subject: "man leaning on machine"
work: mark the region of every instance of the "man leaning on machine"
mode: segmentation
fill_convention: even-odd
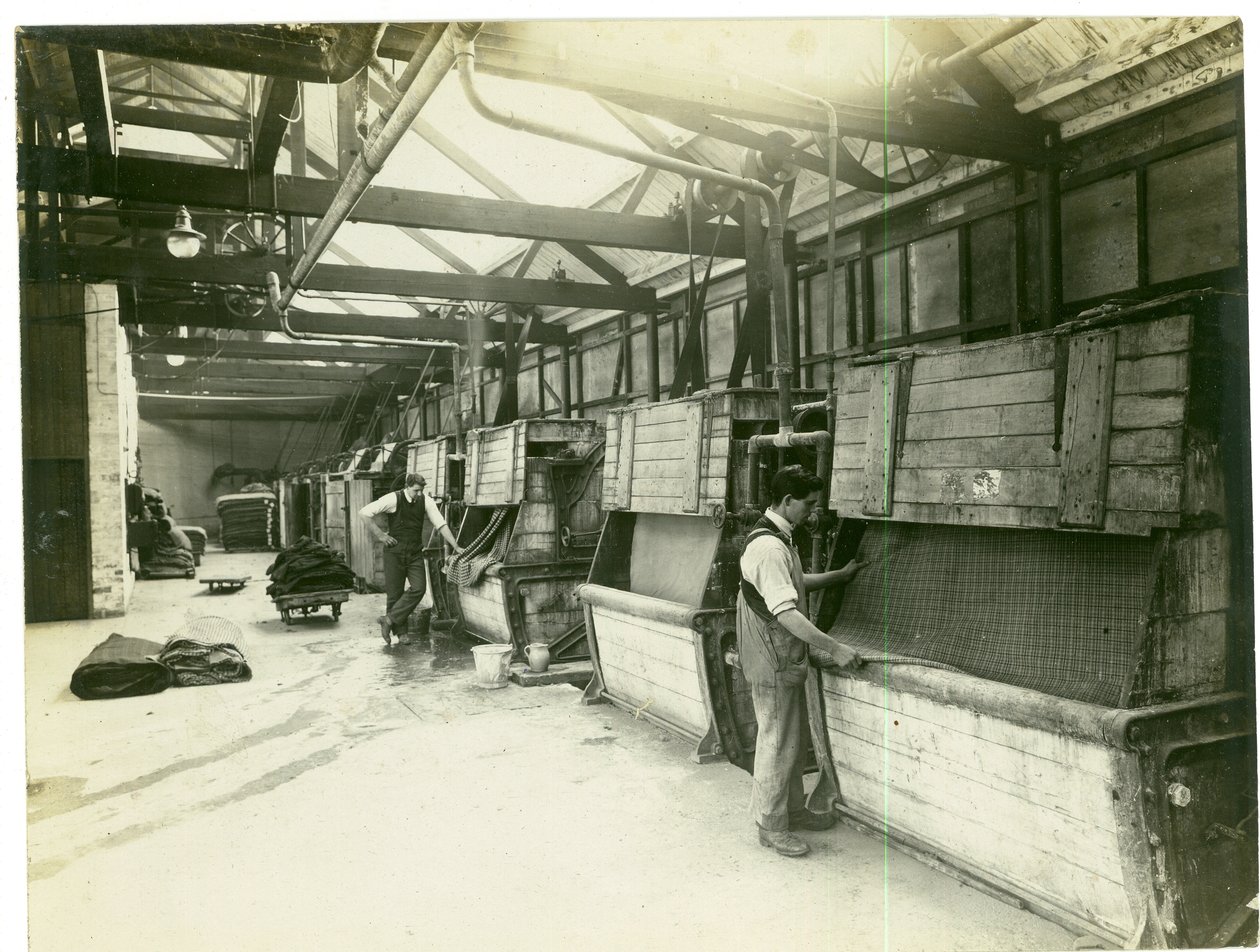
[[[389,493],[364,506],[359,512],[360,517],[384,547],[384,569],[386,596],[386,613],[377,619],[385,645],[391,644],[391,634],[396,636],[400,644],[408,644],[407,623],[412,611],[422,600],[428,588],[424,556],[426,520],[442,535],[455,554],[462,552],[433,499],[424,492],[425,481],[422,475],[410,473],[406,476],[403,489]],[[387,516],[384,528],[380,516]]]

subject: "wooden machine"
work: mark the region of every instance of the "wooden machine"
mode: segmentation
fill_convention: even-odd
[[[871,565],[819,612],[818,624],[870,659],[857,673],[824,668],[812,688],[811,733],[823,774],[811,806],[841,813],[1061,924],[1134,948],[1231,946],[1257,892],[1256,787],[1251,536],[1245,304],[1236,297],[1193,291],[1149,304],[1102,312],[1042,333],[924,353],[894,353],[852,361],[839,377],[830,506],[843,521],[833,568],[856,552]],[[751,751],[755,729],[721,717],[718,733],[731,753]],[[601,652],[612,643],[595,608]]]
[[[746,721],[751,715],[746,699],[733,696],[724,683],[724,656],[734,649],[734,609],[739,580],[738,561],[744,538],[760,513],[748,443],[775,430],[780,396],[775,390],[736,388],[610,411],[607,419],[603,503],[607,517],[588,583],[578,593],[583,603],[594,674],[583,699],[589,704],[607,700],[695,743],[692,759],[706,763],[728,755],[718,731],[719,719]],[[792,447],[789,460],[814,467],[812,447]],[[823,397],[821,392],[795,393],[797,405]],[[809,430],[807,410],[796,429]],[[825,431],[797,435],[827,437]],[[816,425],[826,420],[815,408]]]
[[[520,659],[529,643],[548,643],[553,661],[584,660],[587,651],[581,608],[572,591],[587,578],[602,519],[599,505],[604,447],[598,424],[590,420],[526,419],[503,426],[477,429],[468,433],[465,505],[457,537],[465,552],[448,562],[447,571],[466,633],[484,642],[513,645]]]
[[[425,440],[409,441],[406,447],[406,473],[418,473],[426,479],[425,491],[434,501],[447,520],[453,534],[458,530],[463,512],[465,457],[459,453],[459,439],[452,434]],[[430,621],[439,628],[451,628],[457,621],[458,609],[442,570],[445,556],[444,541],[440,533],[431,527],[424,554],[428,563],[428,578],[434,603]]]

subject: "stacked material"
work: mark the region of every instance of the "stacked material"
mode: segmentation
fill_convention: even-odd
[[[221,539],[226,551],[273,549],[277,546],[277,498],[272,491],[245,492],[219,496],[215,502],[221,523]]]
[[[183,532],[190,542],[195,564],[199,566],[201,557],[205,553],[207,534],[204,528],[195,526],[176,526],[178,530]]]
[[[466,588],[475,585],[491,566],[503,562],[511,539],[511,524],[507,517],[510,510],[506,507],[498,507],[492,516],[487,526],[463,551],[447,562],[446,570],[447,580]]]
[[[333,550],[323,544],[304,536],[292,545],[284,549],[267,569],[267,574],[273,580],[266,590],[273,599],[279,596],[334,590],[353,589],[356,577],[345,561],[344,554]]]
[[[193,577],[195,563],[190,540],[177,529],[164,532],[160,530],[155,534],[153,544],[144,551],[140,564],[141,574],[143,578],[160,578]]]

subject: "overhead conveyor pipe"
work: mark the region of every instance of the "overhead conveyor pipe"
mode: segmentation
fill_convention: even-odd
[[[917,73],[923,82],[928,86],[938,85],[947,80],[952,80],[958,69],[969,65],[980,55],[1026,31],[1040,22],[1042,18],[1019,18],[945,58],[941,58],[939,53],[929,52],[920,59],[912,72],[912,76]]]
[[[513,111],[492,106],[484,98],[475,85],[475,53],[473,37],[468,29],[457,27],[455,31],[455,58],[465,95],[475,110],[485,118],[505,127],[589,149],[646,166],[713,183],[760,199],[766,208],[769,221],[767,230],[772,288],[771,316],[775,334],[776,356],[774,370],[778,390],[780,431],[785,434],[792,433],[791,400],[791,368],[787,319],[787,298],[783,251],[784,226],[780,206],[772,189],[760,182],[653,152],[603,141],[578,131],[565,129],[516,115]]]

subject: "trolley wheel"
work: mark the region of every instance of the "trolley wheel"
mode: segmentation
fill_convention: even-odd
[[[291,619],[289,611],[287,609],[283,609],[281,612],[282,621],[286,624],[290,623]]]
[[[339,619],[341,611],[341,607],[340,604],[333,604],[332,607],[332,616],[335,621]]]

